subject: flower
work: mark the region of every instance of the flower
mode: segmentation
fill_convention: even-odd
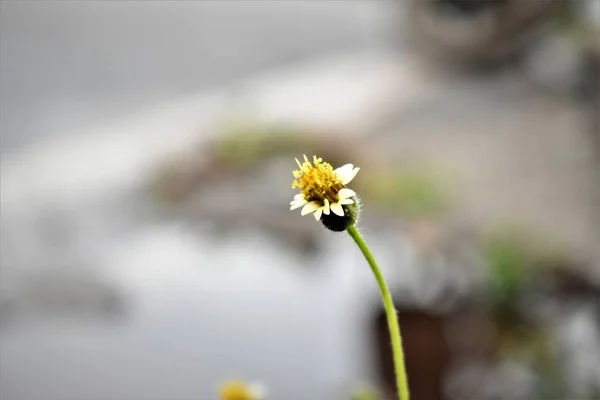
[[[238,380],[231,380],[222,385],[219,392],[220,400],[264,400],[266,396],[266,391],[261,385],[255,384],[251,384]]]
[[[301,192],[295,196],[290,205],[290,211],[302,207],[301,215],[307,215],[312,213],[317,221],[322,221],[325,226],[334,231],[340,231],[356,221],[358,210],[356,193],[345,186],[355,177],[360,169],[352,164],[347,164],[334,170],[331,165],[317,156],[313,156],[313,163],[311,163],[305,155],[303,164],[297,159],[295,159],[300,169],[293,171],[294,180],[291,188],[299,188]]]

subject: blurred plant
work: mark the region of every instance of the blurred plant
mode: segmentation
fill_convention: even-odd
[[[521,231],[510,230],[495,232],[487,237],[483,246],[483,256],[490,269],[492,288],[492,296],[495,301],[500,303],[514,300],[517,296],[522,285],[529,277],[531,273],[529,266],[530,261],[528,251],[529,244],[528,239]]]
[[[156,198],[164,204],[173,206],[185,200],[189,195],[214,181],[222,181],[223,177],[249,173],[253,168],[257,168],[278,157],[289,156],[301,148],[320,154],[335,164],[341,164],[348,155],[361,163],[359,152],[360,142],[341,141],[330,134],[325,135],[317,131],[295,127],[278,126],[254,122],[240,122],[234,121],[223,124],[223,135],[209,144],[203,162],[198,162],[199,155],[193,154],[188,158],[179,157],[163,165],[156,173],[153,187]],[[402,218],[417,219],[437,217],[448,209],[447,188],[431,167],[427,165],[407,165],[392,167],[374,164],[370,157],[369,162],[374,168],[354,185],[365,194],[365,198],[376,207]]]
[[[360,169],[351,164],[347,164],[334,170],[330,164],[314,155],[312,164],[305,155],[303,164],[296,159],[299,169],[293,172],[294,180],[291,187],[300,189],[300,193],[295,195],[290,205],[290,211],[302,207],[301,215],[313,214],[316,220],[321,222],[328,229],[335,232],[341,232],[346,230],[358,246],[372,270],[380,290],[386,314],[392,345],[392,350],[398,394],[400,400],[409,400],[409,391],[401,337],[397,314],[389,289],[372,253],[356,227],[356,222],[360,212],[357,195],[353,190],[346,188],[346,184],[353,180]]]
[[[421,166],[417,169],[413,166],[409,168],[401,168],[376,171],[371,171],[364,183],[365,198],[382,207],[389,210],[402,217],[410,219],[430,218],[440,215],[448,209],[449,204],[447,196],[447,191],[443,184],[442,180],[425,166]]]
[[[296,126],[268,124],[250,120],[246,121],[226,120],[221,125],[222,136],[210,145],[210,154],[223,162],[233,166],[248,167],[255,166],[274,156],[290,156],[296,153],[299,148],[308,149],[315,153],[322,154],[332,161],[341,163],[346,149],[341,148],[340,143],[333,145],[332,140],[325,139],[323,134],[314,129],[300,127]]]
[[[552,11],[550,20],[553,27],[564,34],[583,50],[600,51],[600,26],[597,21],[595,24],[591,15],[582,8],[586,6],[586,1],[575,2],[571,1],[562,1],[557,4]]]
[[[561,264],[558,260],[567,260],[567,250],[547,237],[534,232],[522,226],[512,225],[495,229],[484,236],[482,251],[483,260],[489,269],[492,287],[491,297],[494,303],[502,304],[507,302],[512,303],[518,299],[523,290],[540,272],[552,269]]]
[[[290,128],[284,127],[277,127],[250,122],[242,125],[238,124],[229,124],[225,125],[223,130],[224,136],[220,139],[212,143],[211,152],[215,157],[231,165],[246,167],[252,166],[262,162],[264,158],[274,154],[280,154],[291,153],[300,146],[305,146],[310,144],[311,140],[305,136],[291,133]]]
[[[174,206],[186,201],[192,194],[213,182],[222,182],[224,178],[232,177],[247,173],[275,158],[294,155],[298,148],[304,148],[316,153],[322,154],[332,161],[341,163],[345,154],[351,152],[351,146],[332,139],[325,139],[323,133],[310,129],[253,122],[225,121],[221,127],[222,134],[208,144],[205,149],[195,148],[186,149],[189,154],[179,154],[161,165],[155,173],[152,186],[155,198],[165,206]]]
[[[486,235],[482,250],[483,258],[489,269],[491,280],[491,290],[487,297],[489,299],[490,313],[498,334],[499,346],[496,356],[500,358],[506,357],[519,359],[533,367],[540,375],[539,391],[542,395],[554,398],[567,395],[562,381],[560,360],[557,354],[556,344],[541,321],[534,320],[521,308],[534,290],[536,281],[544,274],[562,263],[556,261],[565,259],[565,251],[555,244],[549,245],[547,238],[519,226],[514,225],[494,230]]]
[[[352,395],[351,394],[350,400],[381,400],[381,397],[378,391],[370,387],[362,387],[357,389],[356,389]]]

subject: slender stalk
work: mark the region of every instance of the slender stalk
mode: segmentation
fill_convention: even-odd
[[[396,310],[389,289],[372,253],[356,227],[352,225],[347,228],[349,234],[357,244],[371,268],[379,287],[385,309],[392,346],[393,359],[394,363],[397,389],[400,400],[409,400],[409,391],[403,352],[401,335]]]

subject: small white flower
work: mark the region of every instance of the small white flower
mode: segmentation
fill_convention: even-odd
[[[302,207],[301,215],[313,214],[316,220],[320,220],[323,214],[328,215],[332,213],[340,217],[344,216],[344,205],[354,204],[356,193],[352,190],[345,187],[358,173],[359,168],[350,163],[334,170],[330,164],[315,156],[313,158],[314,167],[305,155],[303,164],[296,160],[300,169],[293,172],[295,179],[291,188],[299,188],[302,192],[296,195],[290,204],[290,211]]]

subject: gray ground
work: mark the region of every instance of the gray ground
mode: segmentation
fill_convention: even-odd
[[[83,127],[115,116],[126,115],[143,107],[234,81],[253,72],[335,51],[381,47],[389,44],[397,7],[393,3],[365,1],[336,1],[318,2],[285,1],[183,1],[173,2],[151,1],[103,1],[87,2],[65,1],[1,1],[0,6],[0,81],[0,130],[2,134],[1,151],[9,150],[56,132],[79,130]]]

